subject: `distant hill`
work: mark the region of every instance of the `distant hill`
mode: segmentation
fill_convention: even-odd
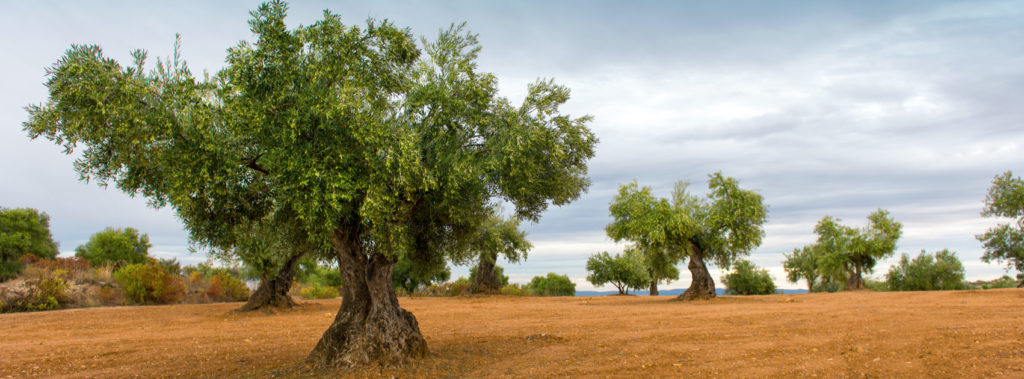
[[[614,295],[618,294],[618,291],[614,290],[612,291],[577,291],[575,296],[579,297],[582,296],[599,296]],[[659,291],[659,296],[677,296],[683,293],[686,289],[667,289]],[[807,289],[782,289],[784,294],[793,294],[808,293]],[[632,295],[647,296],[649,292],[648,290],[643,290],[641,291],[629,291],[628,293]],[[719,296],[726,296],[724,288],[716,288],[716,294]]]

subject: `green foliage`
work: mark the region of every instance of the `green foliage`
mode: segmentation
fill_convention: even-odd
[[[0,282],[16,278],[21,272],[25,266],[25,264],[19,261],[0,261]]]
[[[764,235],[763,225],[767,219],[767,208],[760,194],[740,188],[736,179],[715,172],[709,176],[709,194],[705,197],[698,197],[687,192],[688,183],[682,182],[676,183],[671,199],[653,197],[650,187],[641,187],[635,182],[621,186],[609,209],[614,220],[606,228],[607,235],[617,242],[625,240],[633,242],[646,257],[646,261],[655,280],[670,279],[675,262],[689,256],[696,255],[699,259],[710,258],[720,267],[727,268],[742,256],[759,246]]]
[[[25,292],[19,295],[8,299],[4,302],[0,302],[0,313],[51,310],[60,308],[70,300],[67,292],[69,288],[68,279],[70,275],[68,271],[63,269],[52,269],[53,265],[40,265],[32,264],[25,268]]]
[[[471,283],[470,279],[464,277],[460,277],[454,281],[431,285],[422,290],[422,295],[433,296],[443,296],[447,297],[456,296],[461,296],[469,294],[469,290]]]
[[[504,286],[500,289],[499,293],[506,296],[517,296],[521,297],[526,296],[531,296],[535,294],[525,286],[520,284],[510,284]]]
[[[120,283],[125,295],[129,301],[138,304],[171,304],[177,302],[183,294],[184,286],[179,277],[169,274],[160,264],[148,263],[137,263],[124,266],[114,272],[114,278]]]
[[[558,109],[570,99],[569,89],[544,79],[529,85],[523,103],[517,106],[499,95],[496,76],[477,70],[479,46],[476,36],[455,25],[420,47],[409,31],[386,22],[368,21],[365,26],[345,26],[338,15],[325,12],[321,20],[289,30],[285,21],[287,5],[273,1],[252,12],[251,29],[256,39],[227,49],[226,67],[204,80],[197,80],[176,53],[147,71],[145,51],[133,51],[134,62],[126,66],[106,57],[98,46],[74,45],[47,71],[48,100],[28,107],[29,119],[23,126],[31,138],[46,138],[79,155],[75,167],[81,177],[147,197],[154,206],[172,205],[195,239],[220,247],[238,247],[231,235],[243,235],[236,228],[288,213],[282,225],[296,226],[317,249],[329,245],[332,238],[366,242],[368,255],[383,255],[394,261],[405,254],[418,264],[465,256],[470,235],[489,214],[490,204],[499,198],[514,207],[515,217],[536,221],[549,205],[564,205],[578,198],[589,185],[585,170],[597,140],[587,126],[591,118],[566,115]]]
[[[993,289],[1010,288],[1014,288],[1018,286],[1018,280],[1015,279],[1007,275],[1005,275],[997,279],[987,282],[981,283],[981,289]]]
[[[594,285],[599,287],[609,283],[616,287],[620,294],[625,294],[630,288],[639,289],[649,284],[650,279],[645,268],[642,256],[633,250],[628,250],[621,254],[613,256],[606,252],[601,252],[590,256],[587,261],[587,266],[588,273],[587,280]]]
[[[814,286],[819,282],[819,277],[822,276],[818,268],[819,250],[813,246],[806,246],[801,249],[794,249],[791,255],[784,254],[786,259],[783,263],[784,270],[787,272],[787,278],[790,282],[795,283],[803,279],[807,282],[809,291],[815,292]]]
[[[415,293],[420,287],[429,285],[433,283],[441,283],[447,281],[450,277],[451,273],[447,265],[439,266],[417,265],[403,256],[395,264],[392,269],[392,282],[395,287],[404,289],[409,294]]]
[[[75,255],[88,261],[93,265],[97,266],[109,263],[119,267],[129,264],[140,264],[146,262],[148,257],[148,250],[151,246],[148,235],[139,233],[135,228],[116,229],[108,227],[102,231],[92,235],[87,243],[75,249]]]
[[[301,271],[296,273],[296,280],[302,283],[314,285],[317,284],[322,286],[335,287],[342,285],[341,275],[337,267],[313,262],[313,264],[304,266]]]
[[[866,278],[864,282],[865,287],[870,290],[878,292],[885,292],[891,290],[889,284],[885,281],[877,280]]]
[[[752,263],[747,260],[740,260],[733,265],[733,270],[721,279],[726,288],[727,293],[735,295],[750,295],[773,294],[777,291],[772,278],[768,271],[762,268],[758,268]]]
[[[547,276],[535,276],[526,287],[529,292],[539,296],[575,296],[575,284],[565,275],[559,275],[555,273],[548,273]]]
[[[868,216],[869,225],[859,229],[839,224],[840,220],[827,215],[814,227],[818,237],[816,243],[804,248],[811,250],[816,259],[816,273],[820,276],[820,280],[831,282],[853,281],[851,289],[856,289],[861,283],[863,274],[871,274],[878,260],[891,256],[895,252],[896,244],[902,232],[902,224],[893,220],[887,210],[879,209]]]
[[[1006,262],[1007,269],[1012,268],[1024,274],[1024,181],[1019,177],[1014,177],[1011,171],[995,176],[986,198],[982,216],[1012,218],[1016,222],[1000,224],[989,229],[984,233],[975,237],[982,242],[985,250],[981,258],[983,262]]]
[[[503,266],[495,265],[493,271],[495,275],[499,280],[501,285],[504,286],[509,284],[509,278],[506,274],[505,276]],[[470,269],[470,274],[468,280],[471,284],[474,281],[477,275],[477,266],[471,266]]]
[[[964,281],[965,273],[963,265],[953,252],[946,249],[930,255],[923,250],[913,261],[904,253],[897,265],[892,266],[886,276],[886,283],[891,290],[904,291],[954,290],[967,288]]]
[[[301,289],[299,294],[306,299],[330,299],[337,298],[339,295],[336,287],[327,286],[323,286],[318,283],[316,283],[311,286]]]
[[[9,271],[15,266],[10,263],[18,260],[28,254],[45,259],[52,259],[58,255],[57,245],[53,240],[49,225],[49,218],[47,214],[31,208],[6,208],[0,207],[0,263],[5,264]]]

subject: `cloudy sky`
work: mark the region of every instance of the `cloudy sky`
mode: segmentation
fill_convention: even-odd
[[[635,179],[667,197],[674,181],[686,180],[703,192],[707,174],[719,170],[764,195],[770,209],[764,244],[750,255],[753,262],[769,269],[782,289],[804,287],[785,280],[782,254],[814,241],[813,225],[827,214],[859,227],[874,209],[886,208],[905,226],[898,252],[953,249],[965,263],[968,279],[991,279],[1004,274],[1002,265],[980,263],[981,244],[972,237],[1000,221],[979,217],[989,183],[998,172],[1024,170],[1024,1],[840,1],[630,2],[466,1],[410,2],[329,1],[292,3],[289,24],[311,24],[328,8],[350,25],[385,18],[429,38],[450,24],[465,21],[482,42],[481,69],[497,74],[503,94],[518,103],[528,83],[541,76],[571,87],[574,96],[564,110],[574,115],[593,114],[592,128],[601,140],[590,166],[591,191],[571,205],[549,210],[539,224],[524,225],[535,246],[525,263],[505,267],[514,283],[552,271],[569,275],[581,290],[589,290],[584,262],[592,252],[623,250],[604,235],[609,201],[619,185]],[[246,21],[256,2],[73,2],[36,1],[8,3],[0,17],[3,86],[0,107],[0,207],[34,207],[50,214],[53,235],[66,255],[102,228],[132,226],[151,235],[151,254],[195,264],[206,257],[188,254],[186,234],[171,210],[147,208],[145,200],[77,180],[72,157],[45,140],[30,141],[21,129],[26,105],[45,101],[44,72],[72,44],[99,44],[107,55],[127,62],[131,49],[147,49],[151,56],[169,56],[176,32],[183,35],[183,55],[194,72],[219,70],[227,48],[251,37]],[[662,288],[686,287],[690,281],[683,263],[681,280]],[[881,277],[896,257],[879,264],[874,277]]]

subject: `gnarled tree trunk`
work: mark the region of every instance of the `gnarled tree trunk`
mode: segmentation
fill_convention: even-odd
[[[469,288],[471,293],[495,293],[500,291],[502,286],[501,281],[497,276],[494,269],[496,264],[497,255],[495,254],[492,256],[481,256],[479,260],[475,277]]]
[[[343,283],[342,290],[343,300],[337,316],[309,356],[308,361],[318,368],[340,368],[358,366],[374,363],[386,366],[399,366],[408,359],[425,357],[428,352],[425,340],[418,329],[418,323],[413,315],[399,306],[391,278],[394,261],[377,252],[366,252],[356,234],[336,233],[332,238],[335,248]]]
[[[1017,288],[1024,288],[1024,280],[1023,280],[1018,284]]]
[[[690,252],[690,260],[688,265],[691,275],[692,280],[689,288],[677,297],[681,300],[691,300],[710,299],[716,297],[715,286],[714,282],[703,260],[703,253],[700,249],[693,247]]]
[[[289,294],[294,278],[294,269],[298,260],[305,254],[305,250],[297,252],[282,264],[275,276],[271,278],[262,278],[257,288],[250,296],[247,302],[239,311],[251,311],[273,307],[284,308],[288,308],[292,307],[296,304]]]
[[[659,294],[658,289],[658,285],[657,287],[658,281],[656,280],[651,280],[650,285],[650,291],[649,295],[652,296],[658,296]]]

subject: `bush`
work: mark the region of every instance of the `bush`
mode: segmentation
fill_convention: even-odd
[[[531,296],[532,292],[528,290],[525,286],[518,284],[508,284],[510,285],[503,286],[500,290],[500,294],[508,296]]]
[[[337,298],[339,295],[337,289],[334,287],[326,287],[319,284],[315,284],[311,286],[304,288],[300,290],[300,294],[303,298],[308,299],[330,299]]]
[[[51,270],[44,267],[28,266],[25,270],[26,279],[24,288],[24,292],[9,295],[5,292],[2,297],[6,300],[0,302],[0,312],[16,312],[49,310],[61,308],[68,300],[67,291],[69,287],[67,283],[68,272],[64,270]]]
[[[327,287],[336,287],[341,285],[341,275],[339,269],[317,265],[311,270],[306,275],[301,282],[312,285],[314,284]]]
[[[753,264],[747,260],[741,260],[734,265],[733,271],[721,279],[726,286],[728,294],[740,295],[774,294],[776,289],[772,278],[766,269],[759,269]]]
[[[946,249],[930,255],[923,250],[913,261],[904,252],[898,265],[892,266],[886,276],[886,282],[890,290],[906,291],[948,290],[965,289],[967,285],[964,281],[964,267],[955,254]]]
[[[471,284],[470,280],[464,277],[460,277],[454,281],[431,285],[422,290],[420,294],[427,296],[442,296],[446,297],[459,296],[463,296],[469,293],[469,288]]]
[[[865,287],[873,291],[882,292],[890,291],[890,288],[887,282],[879,280],[869,279],[866,278],[864,281]]]
[[[982,289],[989,289],[1012,288],[1016,288],[1020,282],[1007,275],[1005,275],[1000,278],[993,280],[989,282],[982,283]]]
[[[249,298],[249,290],[245,283],[225,270],[214,270],[209,280],[206,292],[208,299],[212,301],[243,301]]]
[[[127,300],[139,304],[165,304],[176,303],[183,295],[185,288],[179,277],[169,274],[161,265],[154,263],[145,264],[130,264],[123,267],[114,272],[114,277],[121,285]]]
[[[565,275],[560,275],[553,273],[548,273],[546,277],[539,276],[535,276],[525,288],[535,295],[542,296],[575,296],[575,284]]]

